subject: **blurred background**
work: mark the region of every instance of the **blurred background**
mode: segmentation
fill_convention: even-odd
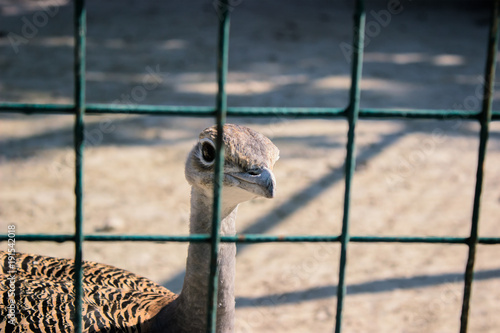
[[[479,138],[479,124],[456,118],[443,121],[405,120],[360,120],[357,127],[357,162],[351,205],[351,234],[358,235],[469,236]],[[219,22],[217,1],[88,0],[87,81],[86,102],[95,103],[214,106],[215,102],[217,26]],[[487,36],[492,1],[366,1],[366,31],[361,98],[361,107],[369,108],[479,110],[484,82]],[[319,107],[345,107],[348,100],[352,44],[353,0],[278,1],[232,0],[231,5],[231,29],[227,93],[229,106]],[[85,232],[111,234],[188,234],[189,187],[184,178],[184,162],[200,131],[214,123],[214,119],[152,116],[86,116],[85,193]],[[377,244],[350,243],[347,271],[347,296],[344,312],[344,332],[458,332],[467,249],[466,245]],[[343,209],[343,170],[347,129],[345,119],[300,120],[276,115],[270,118],[231,118],[227,121],[247,125],[269,136],[280,149],[281,157],[275,168],[279,195],[273,200],[258,199],[240,206],[237,227],[240,233],[288,234],[340,234]],[[236,283],[237,332],[331,332],[334,323],[339,260],[339,244],[261,244],[238,246]],[[26,115],[1,113],[0,122],[0,231],[15,223],[18,233],[73,233],[74,206],[73,116],[59,115]],[[0,102],[73,104],[73,5],[68,0],[0,0]],[[141,274],[177,292],[182,286],[187,244],[160,243],[86,243],[83,258],[120,267]],[[470,319],[470,332],[497,332],[500,328],[500,261],[498,246],[481,245],[478,250]],[[500,237],[500,122],[491,123],[480,223],[480,236]],[[17,242],[17,251],[72,258],[73,244]],[[494,93],[494,110],[500,109],[500,93]]]

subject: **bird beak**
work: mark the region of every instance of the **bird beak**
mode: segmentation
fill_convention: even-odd
[[[269,169],[265,167],[260,168],[252,169],[246,172],[232,173],[230,175],[240,181],[240,187],[259,196],[262,196],[268,198],[273,198],[275,195],[276,185],[276,181],[273,172]]]

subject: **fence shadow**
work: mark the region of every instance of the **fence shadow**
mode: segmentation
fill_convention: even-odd
[[[407,290],[454,283],[464,282],[464,273],[445,273],[433,275],[419,275],[406,278],[407,277],[376,280],[363,283],[347,285],[347,295],[353,295],[389,292],[397,290]],[[268,306],[275,306],[303,301],[307,301],[335,297],[337,292],[337,285],[328,285],[326,286],[312,288],[279,294],[273,294],[257,297],[236,297],[236,308]],[[487,270],[479,270],[475,272],[475,281],[494,279],[500,279],[500,269],[491,269]]]

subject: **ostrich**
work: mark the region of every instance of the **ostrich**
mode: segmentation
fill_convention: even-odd
[[[84,276],[83,318],[85,332],[201,332],[206,330],[210,252],[210,245],[205,243],[191,243],[189,247],[183,288],[179,295],[145,278],[115,267],[88,261],[83,262]],[[0,305],[0,332],[70,332],[74,329],[71,317],[74,301],[73,278],[73,260],[25,254],[16,254],[15,288],[11,289],[10,283],[1,283],[0,295],[4,301]],[[279,156],[278,148],[265,136],[244,126],[225,124],[223,134],[223,143],[226,151],[223,169],[222,205],[220,235],[234,235],[236,215],[239,203],[258,197],[272,198],[275,194],[276,184],[272,169]],[[185,167],[185,176],[191,187],[190,234],[206,234],[211,232],[215,151],[216,127],[210,127],[201,132],[198,142],[189,153]],[[236,247],[234,243],[221,243],[218,256],[219,272],[218,300],[216,326],[218,332],[233,332],[235,307],[234,284]],[[10,281],[9,254],[1,251],[0,256],[0,281]],[[15,311],[10,309],[10,290],[14,290]]]

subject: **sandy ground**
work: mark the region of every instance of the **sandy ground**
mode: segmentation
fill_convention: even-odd
[[[478,143],[478,124],[457,119],[446,121],[360,121],[357,130],[357,165],[352,196],[351,227],[352,235],[405,235],[468,236],[470,225]],[[214,79],[217,14],[211,1],[88,1],[87,102],[183,105],[214,105]],[[346,106],[349,86],[349,65],[344,53],[351,40],[352,5],[350,1],[233,1],[228,94],[230,106]],[[389,4],[382,0],[367,4],[369,30],[362,81],[362,107],[478,109],[482,81],[489,9],[476,3],[425,3],[403,0],[397,14],[379,15]],[[127,116],[88,116],[85,168],[85,232],[112,234],[186,234],[188,230],[189,188],[183,177],[183,163],[200,130],[214,123],[212,119]],[[460,245],[356,244],[350,244],[343,332],[458,332],[467,247]],[[239,207],[238,232],[273,234],[339,234],[341,225],[344,187],[343,174],[347,125],[344,120],[301,120],[278,117],[263,119],[228,119],[268,134],[282,152],[275,169],[279,193],[275,200],[255,200]],[[339,256],[339,244],[259,244],[240,247],[236,264],[237,332],[331,332],[334,323]],[[16,224],[19,233],[68,233],[73,231],[74,200],[73,194],[72,116],[2,114],[0,124],[0,230],[7,231],[7,224]],[[0,97],[2,101],[38,103],[72,103],[72,7],[63,0],[43,1],[51,6],[49,12],[34,1],[1,0],[0,41]],[[177,292],[181,288],[187,244],[125,243],[85,243],[85,259],[116,265],[148,277]],[[498,246],[479,246],[469,332],[498,332],[500,328],[500,260]],[[480,235],[500,237],[500,123],[493,123],[487,158],[480,228]],[[17,250],[63,257],[73,256],[72,244],[18,242]],[[499,109],[500,94],[495,94],[495,109]]]

